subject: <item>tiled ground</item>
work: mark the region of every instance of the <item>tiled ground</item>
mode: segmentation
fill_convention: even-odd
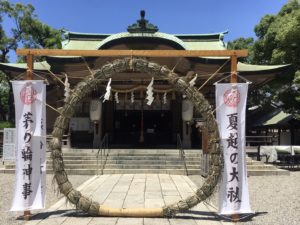
[[[148,208],[161,207],[168,204],[173,203],[194,193],[196,186],[187,176],[178,175],[156,174],[116,174],[110,175],[95,176],[82,185],[79,189],[84,195],[89,196],[100,203],[111,207],[124,208]],[[202,203],[192,209],[189,213],[181,214],[175,218],[170,219],[162,218],[134,218],[102,217],[91,217],[79,211],[74,210],[74,207],[66,205],[64,198],[44,212],[40,213],[32,218],[26,225],[112,225],[169,225],[183,224],[188,225],[223,224],[214,215],[214,209],[205,205]]]

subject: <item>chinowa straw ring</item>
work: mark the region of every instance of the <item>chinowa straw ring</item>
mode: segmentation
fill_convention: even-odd
[[[212,111],[211,107],[208,102],[200,92],[195,87],[191,87],[187,82],[165,66],[139,58],[125,58],[118,59],[106,64],[100,69],[95,71],[94,77],[88,77],[77,85],[72,92],[67,98],[64,106],[60,111],[61,113],[56,120],[52,134],[53,138],[50,142],[51,155],[53,162],[53,170],[56,172],[54,176],[57,182],[60,192],[64,194],[69,202],[75,205],[77,209],[80,209],[93,216],[112,216],[135,217],[174,217],[177,213],[185,211],[204,201],[211,196],[218,182],[223,165],[222,151],[218,143],[219,139],[217,124]],[[114,74],[126,71],[128,70],[142,72],[161,78],[166,78],[176,91],[180,92],[185,95],[193,104],[195,108],[203,117],[208,129],[208,138],[210,157],[209,173],[202,186],[198,188],[195,194],[177,202],[160,208],[112,208],[102,205],[83,195],[78,191],[73,188],[71,183],[64,168],[62,149],[62,137],[68,126],[70,120],[74,114],[76,104],[79,102],[93,90],[99,86],[103,80],[111,78]]]

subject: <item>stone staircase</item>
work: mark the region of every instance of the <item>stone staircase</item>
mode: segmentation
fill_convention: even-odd
[[[97,170],[97,150],[85,149],[78,150],[74,149],[72,150],[64,151],[64,159],[65,169],[69,175],[81,175],[110,174],[119,174],[152,173],[157,174],[161,173],[168,174],[175,174],[186,175],[186,169],[188,175],[200,175],[201,174],[200,164],[202,155],[200,150],[185,150],[185,165],[181,158],[177,149],[136,149],[132,150],[128,149],[111,149],[105,163],[103,171],[101,170],[100,159],[99,162],[99,170]],[[247,158],[247,167],[249,176],[270,175],[289,175],[289,171],[277,169],[275,166],[266,164]],[[14,173],[15,165],[7,163],[5,167],[0,169],[0,173]],[[49,153],[47,165],[47,173],[53,173],[52,168],[50,155]]]
[[[249,157],[246,158],[247,162],[247,168],[248,176],[264,176],[283,175],[288,175],[291,173],[287,170],[279,169],[275,166],[271,164],[266,164],[263,162],[254,160]]]

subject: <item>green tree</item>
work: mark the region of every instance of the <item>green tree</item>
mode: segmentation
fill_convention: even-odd
[[[40,21],[34,11],[35,11],[34,7],[30,4],[24,5],[20,3],[13,4],[6,0],[0,0],[0,62],[8,62],[9,60],[8,56],[9,52],[14,51],[19,47],[32,48],[61,48],[62,32],[59,30],[54,29]],[[12,102],[13,97],[12,93],[12,89],[9,81],[11,78],[2,74],[0,77],[2,89],[8,85],[9,85],[8,102]],[[3,19],[8,19],[13,25],[10,30],[4,30],[3,25]],[[9,119],[11,120],[14,116],[13,110],[13,106],[14,105],[10,104],[9,111]],[[6,105],[6,101],[1,100],[0,103],[1,104],[0,109],[5,110],[7,109]],[[19,61],[23,61],[23,58],[19,58]],[[1,92],[1,96],[6,94]],[[6,80],[6,84],[2,83]]]
[[[15,51],[19,46],[37,48],[61,48],[61,42],[62,34],[60,30],[56,30],[45,24],[40,21],[34,11],[35,10],[33,6],[29,4],[28,5],[24,5],[20,3],[13,4],[6,0],[0,0],[0,40],[1,62],[7,61],[7,54],[11,51]],[[2,21],[3,23],[3,18],[9,18],[14,25],[10,30],[3,30]]]
[[[279,105],[287,112],[300,117],[300,99],[299,97],[300,69],[300,4],[297,0],[290,0],[287,4],[282,7],[278,14],[274,15],[266,15],[261,19],[259,24],[255,26],[254,30],[257,37],[253,44],[246,41],[249,39],[237,39],[228,45],[236,49],[241,45],[249,49],[249,56],[247,62],[254,64],[268,65],[281,64],[291,64],[294,69],[284,76],[275,80],[263,88],[260,92],[256,90],[256,98],[261,103],[269,103],[269,100]],[[258,102],[251,99],[253,103]],[[255,95],[250,95],[254,97]]]
[[[6,79],[4,74],[1,71],[0,73],[0,121],[3,120],[3,121],[6,120],[6,116],[8,112],[9,108],[9,86]]]
[[[239,38],[227,43],[228,44],[228,49],[235,50],[248,49],[249,53],[249,56],[246,58],[239,59],[243,62],[245,62],[250,63],[252,60],[252,55],[254,40],[253,38]]]

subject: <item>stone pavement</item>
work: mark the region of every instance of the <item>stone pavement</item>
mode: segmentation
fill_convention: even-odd
[[[133,207],[146,208],[161,207],[168,204],[173,203],[194,193],[197,188],[195,184],[186,176],[179,175],[157,174],[116,174],[110,175],[95,176],[84,183],[78,188],[84,195],[89,196],[101,204],[112,207],[122,208],[129,208]],[[216,209],[211,206],[208,206],[202,203],[190,210],[188,213],[180,214],[175,218],[170,219],[164,218],[129,218],[107,217],[92,217],[80,211],[76,211],[72,205],[66,205],[65,199],[62,199],[48,209],[35,215],[26,225],[117,225],[175,225],[179,224],[190,225],[199,225],[232,224],[229,222],[222,222],[214,216]]]

